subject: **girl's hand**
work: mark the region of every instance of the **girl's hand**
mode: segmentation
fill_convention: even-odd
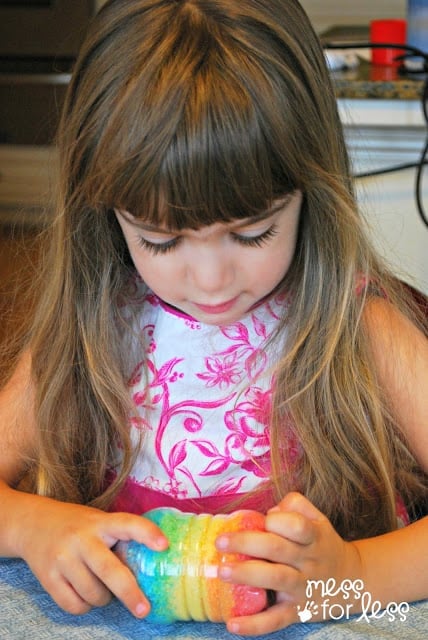
[[[327,518],[299,493],[289,493],[279,505],[268,512],[265,523],[266,532],[247,531],[221,535],[216,542],[217,548],[222,551],[246,554],[256,559],[224,565],[219,570],[220,579],[227,581],[265,588],[276,592],[276,604],[261,613],[229,620],[227,626],[230,632],[242,635],[256,635],[270,633],[299,621],[298,613],[304,611],[308,599],[306,594],[307,580],[322,580],[335,579],[337,586],[345,579],[355,579],[361,576],[361,564],[357,548],[351,543],[345,542],[336,532]],[[311,620],[321,619],[322,612],[315,592],[311,597]]]
[[[155,550],[162,550],[168,547],[168,542],[158,527],[145,518],[127,513],[106,513],[90,507],[65,503],[37,496],[28,496],[27,517],[19,533],[20,540],[17,549],[19,556],[25,560],[42,585],[60,607],[72,614],[84,614],[93,607],[106,605],[114,594],[136,617],[144,617],[149,612],[150,606],[131,572],[110,549],[119,541],[136,540]]]

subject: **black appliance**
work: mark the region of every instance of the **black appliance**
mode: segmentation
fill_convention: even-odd
[[[49,145],[53,141],[71,70],[91,17],[95,13],[94,0],[0,0],[0,143],[10,145]]]

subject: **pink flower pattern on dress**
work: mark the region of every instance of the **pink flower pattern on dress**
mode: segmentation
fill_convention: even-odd
[[[141,305],[140,316],[142,322],[138,330],[145,343],[144,356],[129,376],[129,384],[137,415],[130,424],[134,433],[144,432],[144,443],[133,470],[132,480],[140,485],[181,499],[209,495],[232,495],[250,490],[268,478],[270,473],[269,430],[272,400],[272,377],[267,372],[274,351],[265,346],[287,304],[286,298],[273,298],[254,309],[238,322],[224,327],[204,325],[167,306],[150,292],[145,297],[137,290],[134,298]]]
[[[273,379],[266,374],[275,354],[265,346],[288,305],[288,296],[279,295],[267,300],[238,322],[226,327],[208,327],[166,306],[136,278],[130,284],[127,304],[123,303],[122,310],[126,318],[131,306],[138,308],[141,325],[135,328],[143,338],[145,346],[143,357],[129,376],[129,386],[137,412],[130,420],[131,434],[144,432],[145,440],[126,489],[130,502],[125,501],[126,507],[141,513],[144,502],[138,507],[133,503],[137,487],[174,500],[177,506],[186,499],[231,497],[248,492],[265,480],[270,474],[270,452],[269,427],[272,408]],[[296,465],[301,454],[301,448],[294,431],[292,420],[284,416],[284,443],[289,464]],[[409,518],[402,500],[397,498],[397,515],[399,527],[408,524]],[[367,286],[367,281],[363,277],[356,283],[357,295]],[[147,367],[148,379],[143,376],[143,366]]]
[[[218,385],[221,388],[240,382],[241,378],[241,373],[236,353],[231,353],[222,358],[217,356],[213,357],[206,357],[205,362],[207,371],[195,375],[202,380],[206,380],[206,386],[211,387]]]

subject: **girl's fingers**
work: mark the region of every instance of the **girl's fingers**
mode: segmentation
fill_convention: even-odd
[[[75,615],[83,615],[90,611],[91,607],[76,591],[70,583],[70,582],[60,575],[53,576],[52,573],[49,577],[40,579],[41,584],[45,590],[49,593],[58,606],[68,613]]]
[[[62,554],[58,565],[45,576],[41,581],[44,587],[52,596],[59,606],[68,612],[77,615],[82,615],[88,611],[94,606],[103,606],[109,602],[113,593],[136,617],[142,617],[147,614],[150,609],[150,605],[138,585],[134,576],[128,567],[99,539],[94,539],[85,549],[84,557],[80,554]]]
[[[69,566],[68,573],[64,576],[74,591],[77,597],[81,599],[89,608],[94,607],[100,607],[106,605],[111,600],[112,596],[111,592],[91,570],[85,563],[74,563]]]
[[[316,541],[318,532],[317,524],[318,520],[309,519],[306,515],[295,511],[289,512],[279,511],[275,511],[267,514],[265,521],[266,530],[284,537],[288,540],[296,543],[300,545],[308,545],[312,544]]]
[[[283,564],[275,564],[254,560],[249,561],[224,564],[219,567],[219,578],[224,581],[256,587],[289,594],[289,599],[295,601],[297,597],[304,596],[305,590],[305,585],[302,581],[302,575],[298,570],[291,566]]]
[[[272,633],[298,621],[295,605],[286,603],[279,603],[258,614],[230,619],[227,623],[227,628],[229,632],[244,636],[253,635],[263,635],[268,633]]]
[[[270,512],[278,510],[282,511],[295,512],[300,513],[310,519],[316,519],[324,517],[323,513],[316,508],[311,501],[302,494],[298,492],[288,492],[277,506],[270,510]]]
[[[85,560],[90,570],[112,594],[117,597],[132,614],[138,617],[143,617],[150,611],[150,604],[138,585],[135,577],[127,566],[110,550],[106,548],[100,540],[98,551],[90,554]]]
[[[149,520],[142,517],[126,513],[115,513],[109,515],[108,519],[103,520],[100,529],[101,536],[105,543],[111,547],[119,540],[124,541],[134,540],[145,545],[154,550],[165,550],[168,546],[168,540],[158,526]]]
[[[267,532],[244,531],[236,533],[222,534],[216,541],[216,548],[220,551],[227,553],[236,553],[245,555],[256,558],[262,558],[270,562],[286,564],[299,568],[302,561],[305,559],[307,552],[306,546],[292,541],[278,534]]]

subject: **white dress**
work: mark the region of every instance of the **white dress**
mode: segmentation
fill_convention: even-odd
[[[124,492],[132,493],[133,511],[145,510],[145,497],[150,496],[149,506],[167,506],[185,504],[189,499],[198,501],[207,497],[229,499],[249,492],[270,478],[270,452],[269,431],[274,373],[272,366],[278,353],[278,341],[268,342],[288,305],[287,296],[277,295],[259,303],[240,320],[228,326],[205,325],[166,304],[139,283],[133,299],[128,304],[138,304],[137,333],[142,335],[146,348],[130,377],[130,390],[137,414],[132,420],[132,432],[135,439],[144,431],[143,443]],[[298,448],[290,433],[290,455],[296,455]],[[153,493],[159,494],[153,505]]]

